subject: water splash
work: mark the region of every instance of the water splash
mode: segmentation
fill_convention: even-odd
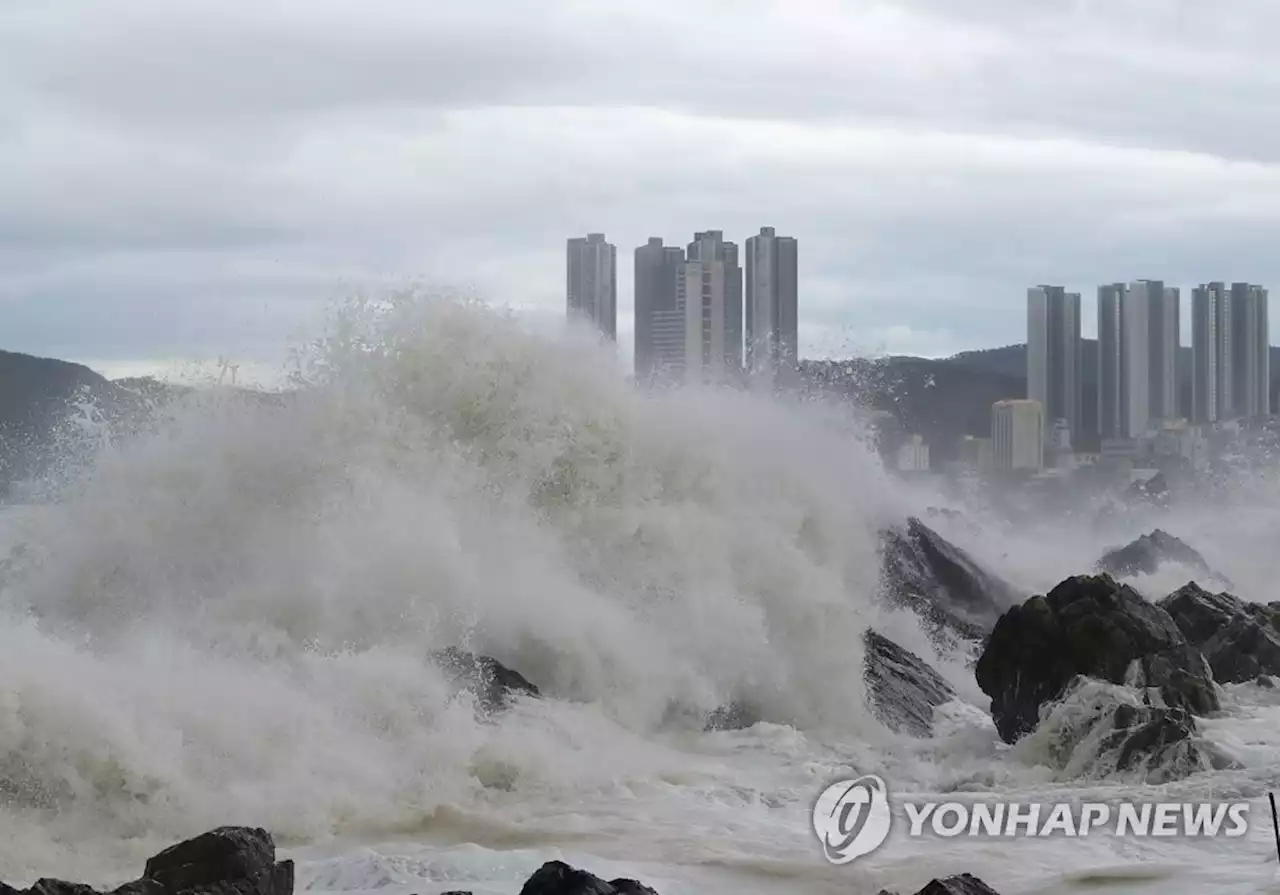
[[[293,393],[272,400],[221,391],[192,393],[124,440],[103,439],[53,503],[12,523],[28,554],[2,594],[7,620],[0,628],[0,775],[12,796],[0,813],[1,877],[18,877],[53,854],[136,836],[129,853],[217,823],[252,821],[299,840],[363,831],[419,828],[449,804],[484,814],[498,797],[584,793],[664,763],[644,742],[679,703],[705,712],[732,698],[749,698],[767,721],[871,735],[862,703],[861,632],[875,617],[876,529],[893,515],[893,488],[860,440],[857,421],[822,405],[799,405],[752,394],[699,390],[644,394],[620,375],[606,348],[574,331],[552,340],[529,334],[512,316],[453,298],[403,295],[347,305],[325,339],[299,355]],[[577,710],[535,706],[488,725],[457,701],[427,660],[430,651],[458,643],[498,657]]]

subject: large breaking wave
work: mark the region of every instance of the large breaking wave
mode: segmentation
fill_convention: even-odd
[[[828,407],[710,389],[644,393],[623,376],[610,352],[580,332],[551,339],[530,334],[511,316],[451,298],[402,297],[346,306],[326,339],[303,354],[296,392],[269,402],[214,390],[179,402],[144,435],[105,444],[56,501],[9,518],[4,537],[24,547],[7,574],[0,631],[0,878],[45,872],[55,857],[64,876],[97,866],[96,842],[122,861],[177,836],[231,821],[269,826],[285,841],[412,830],[452,811],[481,812],[503,791],[581,796],[639,771],[661,774],[664,752],[645,737],[735,699],[749,699],[769,722],[876,737],[882,729],[862,709],[862,632],[874,617],[877,529],[894,515],[895,494],[854,419]],[[496,656],[566,703],[481,724],[427,659],[433,649],[459,644]]]

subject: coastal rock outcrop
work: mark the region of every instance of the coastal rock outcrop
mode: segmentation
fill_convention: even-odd
[[[759,712],[747,703],[739,701],[735,701],[719,707],[708,714],[704,727],[705,731],[741,730],[750,728],[761,720]]]
[[[453,681],[461,691],[467,691],[472,693],[481,712],[494,713],[507,707],[513,695],[540,697],[539,689],[519,673],[507,667],[491,657],[468,652],[455,647],[450,647],[433,654],[432,659]]]
[[[1061,780],[1103,779],[1120,773],[1138,783],[1157,785],[1178,780],[1204,770],[1233,768],[1236,764],[1200,735],[1194,718],[1185,708],[1168,708],[1146,702],[1147,692],[1079,676],[1075,677],[1060,700],[1052,705],[1037,729],[1018,744],[1034,762],[1055,767]]]
[[[1228,593],[1210,593],[1192,581],[1158,603],[1172,618],[1187,640],[1202,652],[1219,683],[1241,683],[1257,679],[1263,675],[1280,675],[1280,602],[1261,604],[1246,602]]]
[[[1147,535],[1143,535],[1126,545],[1106,552],[1097,562],[1096,571],[1120,578],[1156,573],[1163,564],[1180,564],[1208,578],[1212,578],[1230,586],[1226,578],[1212,569],[1200,553],[1180,539],[1160,529],[1156,529]]]
[[[875,716],[892,730],[920,737],[932,735],[934,708],[955,698],[955,690],[925,660],[869,628],[864,634],[864,680],[866,684],[868,702]]]
[[[883,592],[891,603],[911,609],[920,616],[934,635],[944,633],[970,640],[981,640],[1003,612],[1018,602],[1022,596],[1007,582],[985,569],[967,553],[912,516],[904,528],[892,528],[881,532],[881,581]]]
[[[1069,577],[1044,596],[1035,596],[1004,614],[996,624],[975,669],[978,685],[992,700],[991,710],[999,735],[1010,744],[1037,728],[1042,706],[1059,700],[1077,675],[1148,690],[1146,701],[1201,716],[1221,707],[1211,672],[1201,653],[1192,647],[1167,612],[1107,575]]]
[[[560,861],[552,861],[544,864],[528,879],[521,890],[521,895],[659,895],[654,890],[634,880],[628,879],[603,880],[585,871],[574,868]]]
[[[294,887],[294,866],[291,860],[276,861],[274,841],[269,833],[262,829],[240,827],[222,827],[169,848],[147,861],[143,877],[112,890],[111,895],[292,895]],[[8,895],[99,895],[99,891],[87,885],[42,878],[27,890],[17,890],[0,883],[0,893]]]
[[[1000,895],[980,879],[970,874],[962,874],[941,879],[934,879],[919,891],[915,895]],[[878,895],[895,895],[886,890],[882,890]]]
[[[542,865],[525,883],[519,895],[659,895],[656,891],[635,880],[622,878],[606,881],[589,873],[559,861],[551,861]],[[468,891],[449,891],[442,895],[473,895]]]

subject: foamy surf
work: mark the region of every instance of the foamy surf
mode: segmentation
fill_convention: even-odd
[[[1162,797],[1194,792],[1263,797],[1280,755],[1266,743],[1280,724],[1274,695],[1248,687],[1232,688],[1227,711],[1204,731],[1245,766],[1155,789],[1091,775],[999,741],[964,655],[939,653],[911,614],[879,606],[878,531],[944,498],[891,480],[866,446],[858,416],[826,406],[707,389],[643,394],[621,375],[608,351],[581,334],[531,335],[511,317],[464,302],[407,297],[347,307],[328,339],[305,354],[296,395],[270,404],[213,392],[174,405],[147,435],[101,445],[90,464],[69,471],[56,502],[6,514],[3,537],[27,549],[5,573],[0,648],[0,877],[13,884],[52,874],[104,883],[129,879],[140,860],[176,839],[227,822],[267,826],[299,865],[299,886],[318,891],[428,895],[453,889],[512,894],[541,862],[558,857],[604,876],[632,876],[672,893],[913,891],[933,876],[972,871],[1003,892],[1269,892],[1271,835],[1257,824],[1247,842],[910,840],[899,836],[851,868],[824,863],[808,815],[822,785],[852,771],[880,773],[898,793],[964,793],[967,798]],[[938,527],[1028,594],[1089,567],[1117,533],[1056,527],[1014,530],[972,508],[968,524]],[[864,706],[862,632],[871,625],[925,658],[955,687],[959,700],[939,709],[932,739],[912,739],[887,731]],[[1255,488],[1247,511],[1205,508],[1158,523],[1189,538],[1256,600],[1273,571],[1233,524],[1271,525],[1270,492]],[[532,679],[548,697],[481,719],[428,659],[434,650],[457,645],[494,656]],[[700,718],[732,700],[749,700],[764,721],[747,731],[703,733]]]

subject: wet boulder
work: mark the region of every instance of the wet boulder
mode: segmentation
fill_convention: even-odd
[[[917,893],[917,895],[1000,895],[980,879],[970,874],[962,874],[955,876],[933,880]]]
[[[494,713],[507,707],[513,696],[540,697],[540,690],[518,672],[509,668],[491,657],[468,652],[455,647],[449,647],[432,655],[434,661],[461,690],[472,693],[479,708],[486,713]]]
[[[544,864],[524,883],[520,895],[659,895],[654,890],[634,880],[628,879],[618,879],[607,881],[559,861],[551,861]]]
[[[1257,679],[1264,675],[1280,675],[1280,603],[1262,604],[1246,602],[1228,593],[1210,593],[1192,581],[1157,604],[1169,614],[1190,643],[1200,650],[1209,664],[1215,678],[1219,683],[1241,683]]]
[[[141,878],[112,890],[112,895],[292,895],[294,887],[294,866],[292,860],[275,861],[275,845],[270,834],[262,829],[239,827],[222,827],[167,849],[149,860]],[[97,895],[98,891],[87,885],[42,878],[28,890],[14,890],[0,883],[0,892],[10,895]]]
[[[1107,551],[1096,563],[1096,571],[1120,578],[1154,574],[1165,564],[1178,564],[1194,571],[1207,578],[1213,578],[1231,586],[1226,578],[1213,570],[1200,553],[1180,539],[1160,529],[1156,529],[1148,535],[1144,535],[1124,546]]]
[[[761,718],[759,711],[748,703],[741,701],[733,701],[717,708],[708,714],[704,727],[704,731],[745,730],[760,722]]]
[[[934,708],[955,698],[954,689],[925,660],[869,628],[864,634],[864,677],[869,705],[876,717],[890,729],[919,737],[932,736]]]
[[[881,585],[884,596],[893,605],[908,608],[919,615],[934,635],[949,635],[969,640],[981,640],[1003,612],[1018,602],[1022,596],[1008,583],[984,568],[965,551],[947,540],[913,516],[904,527],[887,529],[881,533]]]
[[[919,891],[915,895],[1000,895],[980,879],[969,874],[962,874],[941,879],[934,879]],[[886,890],[882,890],[878,895],[895,895]]]
[[[1191,646],[1167,612],[1107,575],[1069,577],[1045,595],[1034,597],[1003,615],[995,626],[975,667],[978,685],[992,700],[991,712],[1002,739],[1012,744],[1038,726],[1042,707],[1059,700],[1076,675],[1150,690],[1168,708],[1183,708],[1191,714],[1205,715],[1221,707],[1211,672],[1201,653]]]
[[[1236,767],[1235,763],[1202,736],[1195,719],[1186,709],[1165,707],[1147,691],[1078,676],[1071,683],[1061,700],[1051,706],[1037,729],[1022,742],[1037,759],[1057,769],[1061,780],[1102,779],[1122,775],[1137,783],[1157,785],[1179,780],[1198,772]]]

